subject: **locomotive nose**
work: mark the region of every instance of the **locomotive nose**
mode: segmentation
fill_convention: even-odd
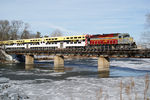
[[[129,40],[130,42],[134,42],[133,39],[133,37],[130,37]]]

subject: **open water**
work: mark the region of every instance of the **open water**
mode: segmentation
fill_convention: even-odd
[[[14,64],[1,64],[0,67],[0,77],[5,77],[10,79],[11,80],[32,80],[45,78],[44,79],[60,80],[64,80],[68,77],[80,76],[83,77],[93,77],[98,78],[107,77],[112,78],[116,77],[137,76],[143,76],[148,73],[149,75],[150,73],[150,60],[148,59],[126,59],[128,58],[122,59],[111,59],[110,62],[110,72],[108,73],[98,73],[97,70],[97,59],[93,59],[89,58],[91,59],[81,59],[65,60],[65,70],[61,71],[58,75],[57,75],[56,71],[53,70],[53,62],[52,60],[46,61],[35,61],[35,62],[34,66],[32,66],[33,68],[28,69],[25,65],[24,63]],[[61,73],[60,77],[59,75]]]

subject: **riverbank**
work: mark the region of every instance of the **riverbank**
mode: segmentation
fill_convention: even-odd
[[[0,63],[5,64],[18,63],[20,63],[16,60],[15,58],[14,60],[12,56],[7,54],[4,50],[0,49]]]

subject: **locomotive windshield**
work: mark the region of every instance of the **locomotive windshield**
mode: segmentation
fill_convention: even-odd
[[[130,37],[129,34],[127,34],[123,36],[125,38]]]

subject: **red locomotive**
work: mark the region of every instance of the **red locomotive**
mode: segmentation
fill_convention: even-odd
[[[127,33],[112,33],[110,34],[103,34],[93,35],[89,35],[85,36],[87,37],[87,45],[92,46],[99,46],[106,45],[104,46],[109,46],[113,47],[112,46],[116,48],[116,47],[119,48],[134,48],[136,47],[135,42],[134,42],[132,37],[129,37],[131,36]]]

